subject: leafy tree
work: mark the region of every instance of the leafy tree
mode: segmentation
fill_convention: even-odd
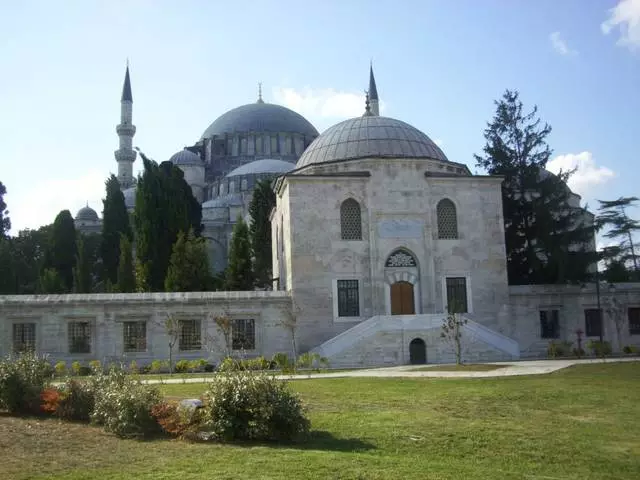
[[[252,200],[249,206],[249,211],[251,218],[250,230],[251,248],[251,252],[254,264],[254,274],[257,287],[266,288],[270,286],[272,277],[271,224],[269,217],[272,209],[275,207],[276,199],[270,180],[263,180],[258,182],[254,190]]]
[[[10,219],[8,216],[9,211],[7,210],[7,206],[4,200],[4,196],[7,192],[6,188],[2,182],[0,182],[0,239],[6,237],[11,227]]]
[[[118,265],[117,286],[117,291],[124,293],[130,293],[135,291],[136,286],[133,261],[132,246],[130,239],[126,234],[121,234],[119,250],[120,252],[120,257]]]
[[[441,338],[453,348],[455,354],[456,362],[458,365],[462,364],[462,327],[467,323],[467,319],[458,313],[459,309],[449,308],[447,315],[444,319],[441,328]]]
[[[52,227],[49,248],[45,262],[45,267],[54,269],[58,274],[67,292],[71,291],[73,287],[73,271],[76,261],[77,250],[76,233],[74,221],[69,210],[63,210],[57,216]]]
[[[211,288],[212,280],[209,270],[209,262],[206,243],[202,237],[196,237],[191,230],[187,236],[181,231],[174,245],[167,274],[165,281],[165,290],[185,292],[192,291],[206,291]]]
[[[18,236],[6,239],[4,247],[5,254],[11,254],[5,261],[0,260],[0,277],[5,277],[2,273],[6,270],[6,278],[0,280],[3,289],[10,288],[10,290],[4,290],[3,293],[24,294],[34,294],[39,292],[39,278],[43,268],[46,254],[49,248],[50,235],[52,226],[48,225],[35,230],[23,230],[19,232]],[[11,288],[7,285],[10,280]]]
[[[69,291],[64,283],[64,281],[59,273],[56,269],[52,268],[45,268],[42,273],[40,277],[39,286],[39,292],[46,294],[58,294],[65,293]]]
[[[118,280],[118,264],[121,254],[120,250],[121,236],[124,235],[132,242],[133,236],[129,220],[129,215],[126,208],[124,196],[120,188],[120,185],[115,175],[111,175],[105,183],[106,187],[106,196],[103,202],[103,217],[101,251],[101,255],[103,268],[103,278],[112,284],[116,284]]]
[[[134,213],[134,224],[136,243],[138,288],[153,291],[163,291],[172,248],[180,231],[186,232],[192,229],[197,237],[201,231],[201,205],[193,196],[191,189],[184,179],[183,172],[169,161],[159,165],[140,152],[144,167],[143,173],[139,179],[136,194],[136,207]]]
[[[607,265],[607,272],[606,277],[623,278],[616,281],[629,281],[634,277],[640,281],[640,267],[633,240],[633,234],[640,231],[640,222],[629,217],[626,211],[629,207],[635,207],[639,201],[638,197],[621,197],[615,200],[598,200],[600,204],[599,213],[596,219],[597,229],[608,228],[603,237],[615,240],[619,243],[615,246],[606,248],[603,252],[603,257]],[[627,264],[633,265],[633,275],[629,275]]]
[[[85,242],[82,234],[78,236],[77,243],[77,248],[76,263],[73,269],[73,291],[76,293],[90,293],[92,289],[91,260],[89,255],[85,247]]]
[[[11,239],[4,239],[0,238],[0,294],[14,294],[18,293],[18,284],[16,268],[14,257],[14,246]]]
[[[225,281],[225,289],[233,291],[252,290],[254,283],[251,261],[251,251],[248,226],[239,215],[234,226],[229,251],[228,263]]]
[[[536,106],[530,113],[523,113],[523,105],[517,92],[507,90],[496,104],[496,114],[485,130],[484,135],[486,142],[483,156],[475,155],[476,163],[491,174],[504,176],[502,190],[509,283],[514,284],[559,283],[580,282],[588,279],[588,272],[596,257],[590,247],[594,237],[594,227],[589,221],[585,221],[586,211],[578,207],[570,207],[571,193],[565,183],[574,171],[564,172],[554,175],[544,170],[552,152],[545,140],[552,130],[548,124],[541,125]]]

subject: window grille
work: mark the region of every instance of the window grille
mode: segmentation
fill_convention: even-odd
[[[391,254],[388,258],[385,264],[385,267],[393,268],[398,267],[416,267],[417,265],[415,259],[412,254],[405,250],[401,249]]]
[[[601,313],[599,309],[585,309],[585,335],[588,337],[600,337],[602,330],[602,324]]]
[[[69,322],[68,327],[68,331],[69,353],[91,353],[91,327],[89,322]]]
[[[35,342],[36,338],[35,327],[35,323],[17,323],[13,325],[13,349],[14,353],[20,353],[29,351],[34,352],[36,347]]]
[[[438,238],[441,239],[457,239],[458,237],[457,219],[456,208],[453,202],[448,199],[443,199],[438,203],[437,208]]]
[[[446,279],[446,288],[447,308],[450,313],[468,313],[466,277],[450,277]]]
[[[234,319],[232,326],[232,350],[254,350],[256,342],[255,335],[255,320],[251,319]]]
[[[629,333],[631,335],[640,335],[640,308],[636,307],[628,308]]]
[[[356,317],[360,316],[359,305],[359,289],[358,280],[337,280],[338,306],[338,317]]]
[[[559,311],[555,309],[553,310],[541,310],[539,313],[541,334],[541,338],[546,339],[556,339],[560,337],[559,318]]]
[[[146,321],[132,321],[123,323],[123,338],[124,352],[145,352],[147,347],[146,342]]]
[[[200,350],[201,348],[201,324],[200,320],[180,320],[179,323],[180,327],[179,344],[179,351]]]
[[[342,204],[340,208],[341,228],[341,236],[342,240],[362,240],[361,210],[358,202],[353,199],[347,199]]]

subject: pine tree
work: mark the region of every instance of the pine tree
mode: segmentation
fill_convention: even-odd
[[[249,206],[249,213],[251,217],[250,231],[251,247],[251,252],[254,264],[254,275],[257,287],[266,288],[271,285],[272,271],[272,247],[270,214],[276,203],[276,198],[270,180],[263,180],[258,182],[254,190],[252,200]]]
[[[167,274],[165,281],[165,291],[184,292],[195,291],[206,291],[210,289],[212,285],[207,248],[204,238],[196,237],[191,230],[187,236],[181,231],[174,245]]]
[[[4,200],[4,196],[7,192],[6,188],[2,182],[0,182],[0,239],[5,238],[11,228],[11,224],[10,219],[8,216],[9,211],[7,210],[7,206]]]
[[[485,130],[484,156],[475,155],[477,165],[484,168],[489,174],[505,176],[502,192],[509,283],[515,284],[558,283],[581,282],[589,277],[588,270],[596,258],[590,247],[594,237],[594,226],[585,220],[585,209],[571,207],[569,202],[571,193],[565,183],[573,172],[564,172],[554,175],[544,170],[552,152],[545,140],[552,130],[548,124],[542,125],[537,116],[537,107],[528,113],[523,113],[523,105],[517,92],[507,90],[500,101],[496,102],[496,114]]]
[[[56,271],[66,292],[72,291],[73,287],[73,271],[76,261],[77,250],[75,225],[73,219],[69,210],[63,210],[57,215],[52,227],[49,245],[49,249],[46,255],[45,267]]]
[[[73,289],[74,293],[90,293],[92,288],[91,267],[92,267],[90,258],[85,246],[83,235],[79,235],[77,241],[77,246],[76,263],[73,269]]]
[[[626,211],[629,207],[635,207],[640,199],[636,197],[621,197],[616,200],[597,200],[600,204],[599,211],[596,221],[598,229],[607,228],[608,230],[603,236],[617,241],[617,245],[609,247],[603,251],[603,257],[607,266],[608,277],[615,277],[620,281],[629,281],[633,279],[640,282],[640,262],[635,252],[635,247],[633,237],[634,233],[640,231],[640,222],[629,217]],[[633,269],[633,276],[629,273],[627,265],[631,265]]]
[[[244,291],[253,289],[254,281],[252,273],[251,254],[251,250],[248,227],[242,218],[239,216],[233,230],[231,242],[229,251],[228,264],[225,277],[225,289],[232,291]]]
[[[131,241],[133,236],[123,194],[116,176],[112,174],[105,183],[106,187],[106,196],[103,202],[103,217],[101,250],[101,254],[103,273],[103,280],[112,284],[117,283],[118,265],[120,257],[120,239],[123,234]]]
[[[120,252],[120,257],[118,266],[117,287],[118,292],[125,293],[130,293],[135,291],[136,285],[133,262],[132,245],[128,236],[122,233],[120,240],[120,244],[119,248]]]

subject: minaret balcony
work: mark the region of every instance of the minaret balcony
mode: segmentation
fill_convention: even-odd
[[[119,149],[114,152],[115,157],[118,162],[134,162],[136,158],[136,152],[132,150],[127,150]]]
[[[135,135],[136,129],[135,125],[129,124],[123,124],[125,123],[117,125],[116,129],[117,135],[131,136],[131,137]]]

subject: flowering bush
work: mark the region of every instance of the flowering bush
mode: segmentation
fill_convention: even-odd
[[[57,408],[55,414],[62,419],[66,420],[85,421],[89,421],[95,402],[95,392],[94,385],[88,382],[80,382],[76,380],[70,379],[60,388],[60,396]]]
[[[41,393],[47,384],[54,370],[44,357],[31,353],[24,353],[14,357],[9,357],[0,361],[0,408],[6,409],[11,413],[29,413],[36,414],[41,412]]]
[[[200,429],[202,421],[202,413],[200,409],[181,408],[177,402],[162,402],[152,407],[151,413],[162,428],[162,430],[170,435],[182,438],[186,436],[194,434]]]
[[[59,407],[60,397],[60,393],[58,389],[54,388],[46,388],[40,393],[41,405],[41,412],[49,414],[55,414]]]

